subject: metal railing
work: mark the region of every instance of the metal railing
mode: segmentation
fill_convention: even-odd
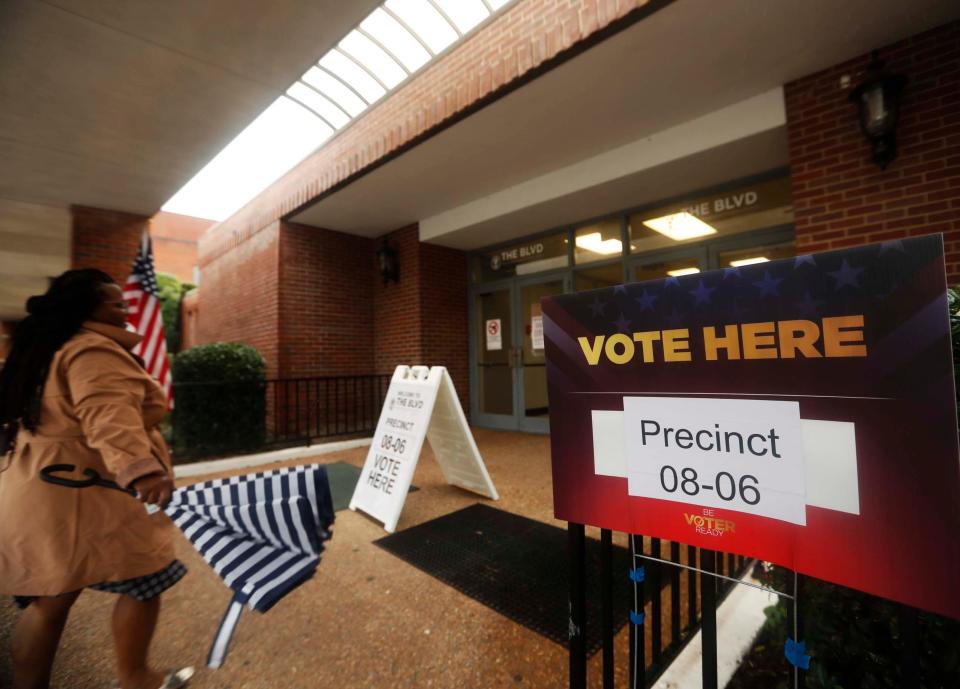
[[[601,528],[600,580],[601,602],[602,680],[604,689],[614,687],[614,619],[613,600],[614,576],[632,579],[633,600],[629,626],[629,688],[636,689],[652,686],[698,630],[704,629],[703,662],[714,667],[714,683],[705,682],[705,687],[716,687],[716,608],[746,571],[753,561],[737,555],[702,549],[638,535],[630,535],[631,571],[614,573],[612,567],[612,532]],[[584,630],[586,622],[585,580],[587,576],[584,546],[584,528],[582,524],[569,523],[570,599],[569,686],[573,689],[584,689],[586,685],[586,650]]]
[[[184,460],[235,453],[245,453],[285,446],[306,445],[329,438],[368,435],[374,433],[392,374],[363,374],[365,375],[304,377],[241,382],[179,382],[174,384],[174,400],[179,402],[172,416],[171,438],[177,455]],[[214,413],[206,413],[208,405],[217,405]]]
[[[301,443],[308,444],[315,440],[348,435],[370,434],[374,432],[391,379],[391,374],[370,374],[366,375],[317,377],[268,380],[266,388],[266,445],[277,445]]]

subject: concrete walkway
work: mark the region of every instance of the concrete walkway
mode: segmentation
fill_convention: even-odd
[[[339,511],[335,531],[316,576],[264,615],[245,611],[225,665],[215,672],[204,667],[206,652],[231,594],[181,535],[177,554],[190,568],[190,575],[164,595],[163,609],[153,654],[159,666],[196,665],[200,671],[190,686],[199,689],[421,688],[522,687],[553,689],[567,684],[567,649],[511,621],[380,549],[372,542],[386,534],[380,525],[359,513]],[[475,438],[502,499],[493,506],[564,528],[566,524],[553,519],[548,437],[475,429]],[[112,595],[87,590],[77,602],[63,639],[52,686],[62,689],[106,689],[114,675],[109,621]],[[484,499],[446,484],[428,446],[420,460],[413,482],[422,489],[408,496],[398,531],[443,515]],[[362,467],[367,448],[357,447],[319,456],[295,458],[286,462],[216,473],[221,476],[273,468],[286,464],[345,461]],[[0,600],[0,687],[9,686],[9,631],[18,613],[8,598]],[[627,686],[627,627],[616,637],[616,686]],[[600,687],[600,653],[589,660],[590,687]],[[178,486],[196,482],[202,477],[178,478]],[[588,536],[599,537],[598,530],[588,529]]]

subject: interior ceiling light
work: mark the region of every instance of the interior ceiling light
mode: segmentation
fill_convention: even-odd
[[[643,221],[644,225],[653,230],[662,234],[675,241],[682,241],[717,233],[717,230],[690,213],[684,211]]]
[[[595,232],[589,234],[577,236],[575,242],[577,247],[594,253],[606,255],[617,254],[622,253],[622,242],[618,239],[614,239],[602,240],[600,232]]]
[[[741,267],[761,263],[769,262],[770,259],[764,256],[756,256],[752,257],[730,261],[730,266],[735,267]]]
[[[292,85],[166,203],[161,210],[218,221],[225,220],[373,104],[500,9],[517,0],[386,0]],[[621,252],[618,239],[615,250],[609,239],[601,253]]]
[[[696,267],[686,267],[667,271],[667,275],[674,277],[678,277],[688,275],[700,273],[700,269]]]

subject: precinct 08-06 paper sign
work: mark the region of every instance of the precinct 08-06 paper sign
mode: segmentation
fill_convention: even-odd
[[[629,495],[666,500],[689,502],[708,507],[734,510],[802,525],[806,524],[805,488],[799,406],[796,402],[663,397],[624,397],[624,407]]]
[[[960,619],[960,461],[942,236],[937,235],[542,299],[549,397],[555,515],[559,519],[671,540],[772,561],[802,573]]]

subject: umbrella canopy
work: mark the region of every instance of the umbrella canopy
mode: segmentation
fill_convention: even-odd
[[[216,668],[222,665],[243,607],[265,612],[296,587],[314,575],[326,541],[333,536],[331,529],[335,516],[325,466],[315,464],[212,480],[177,489],[165,511],[213,569],[234,592],[208,655],[208,666]],[[41,470],[41,480],[71,488],[101,487],[122,490],[116,483],[101,478],[91,469],[86,470],[84,479],[78,480],[62,475],[75,470],[73,465],[54,465]]]
[[[326,541],[332,536],[331,526],[335,518],[325,467],[321,465],[307,465],[214,480],[177,489],[165,511],[215,571],[234,592],[208,656],[208,665],[215,668],[222,665],[231,638],[244,606],[264,613],[284,596],[315,574]]]

